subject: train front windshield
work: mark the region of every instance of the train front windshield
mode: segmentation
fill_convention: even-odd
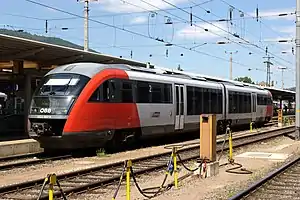
[[[44,78],[39,85],[32,98],[30,114],[41,114],[62,115],[66,115],[73,103],[76,99],[89,80],[89,78],[85,76],[74,74],[53,74]]]

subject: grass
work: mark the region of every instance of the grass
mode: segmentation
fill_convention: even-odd
[[[101,149],[96,150],[96,154],[99,158],[100,157],[108,156],[108,155],[105,150],[104,148],[99,148]]]

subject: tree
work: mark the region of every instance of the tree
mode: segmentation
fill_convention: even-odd
[[[246,77],[240,77],[233,79],[236,81],[247,83],[251,84],[255,84],[250,77],[244,76]]]

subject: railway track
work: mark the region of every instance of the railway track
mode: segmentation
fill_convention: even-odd
[[[259,181],[255,183],[245,190],[239,193],[229,200],[236,200],[241,199],[245,200],[264,199],[280,199],[285,200],[289,199],[298,200],[300,199],[300,156],[272,172],[268,175]]]
[[[71,155],[66,155],[51,157],[47,156],[42,153],[35,153],[37,154],[29,155],[24,155],[11,157],[5,158],[0,159],[0,171],[5,170],[12,169],[18,167],[23,167],[31,165],[34,165],[47,162],[49,161],[53,161],[58,160],[70,158],[73,156]]]
[[[27,167],[33,165],[44,163],[51,161],[59,160],[63,159],[67,159],[72,157],[72,155],[66,155],[52,156],[46,155],[42,152],[38,153],[37,153],[22,155],[13,156],[0,158],[0,171],[13,169],[19,167]],[[271,122],[266,124],[262,127],[258,129],[257,130],[253,128],[253,132],[263,130],[264,128],[272,126],[276,124],[276,122]],[[244,130],[242,131],[235,131],[234,134],[239,134],[243,132],[244,132]]]
[[[118,162],[112,164],[106,165],[59,175],[57,177],[66,195],[82,192],[95,188],[99,189],[101,186],[109,184],[119,180],[124,164],[123,162]],[[39,191],[44,180],[44,178],[34,180],[2,187],[0,189],[0,199],[35,199],[38,197]],[[133,163],[135,174],[143,174],[143,173],[159,169],[164,168],[170,157],[170,152],[134,159]],[[293,133],[295,129],[293,125],[288,127],[280,128],[268,131],[262,131],[258,133],[253,133],[241,136],[234,136],[234,147],[237,147],[253,143],[281,135]],[[187,146],[179,150],[178,152],[183,161],[190,161],[199,157],[199,145],[194,145],[192,146]],[[223,140],[219,139],[217,146],[217,150],[220,152]],[[55,185],[55,196],[59,198],[60,194],[59,189]],[[46,191],[42,195],[41,199],[48,199]],[[226,145],[225,150],[228,148]]]

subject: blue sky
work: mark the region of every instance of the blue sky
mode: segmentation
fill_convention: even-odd
[[[103,53],[130,58],[132,53],[132,59],[144,62],[149,62],[162,67],[175,68],[179,65],[186,71],[194,72],[224,78],[229,78],[229,55],[224,51],[239,51],[233,57],[233,77],[249,76],[255,81],[266,81],[266,67],[264,63],[265,49],[267,45],[269,54],[274,57],[271,61],[273,62],[271,79],[277,82],[277,87],[281,87],[281,71],[278,67],[287,67],[284,73],[284,79],[285,87],[295,86],[295,57],[292,52],[294,42],[282,43],[277,42],[282,39],[293,40],[295,35],[295,17],[294,13],[296,1],[287,0],[283,1],[259,0],[246,1],[230,0],[118,0],[100,0],[90,2],[90,18],[95,21],[90,21],[89,47]],[[2,0],[0,10],[0,28],[21,29],[36,34],[59,37],[83,46],[83,19],[74,17],[70,15],[34,4],[23,0]],[[76,14],[83,16],[83,4],[73,0],[39,0],[38,2]],[[258,4],[260,20],[255,20],[255,10]],[[232,20],[228,22],[217,22],[221,19],[230,19],[230,10],[232,15]],[[45,34],[45,22],[47,18],[49,31]],[[120,29],[125,29],[139,34],[125,32]],[[193,14],[191,27],[189,12]],[[165,41],[165,43],[154,40],[157,38]],[[286,12],[287,16],[277,16]],[[110,27],[103,24],[108,24],[119,28]],[[237,34],[241,38],[236,38],[232,34]],[[172,46],[165,46],[166,43],[172,43]],[[217,44],[219,41],[226,44]],[[166,22],[173,22],[167,25]],[[69,28],[63,31],[62,28]],[[233,6],[231,10],[229,4]]]

